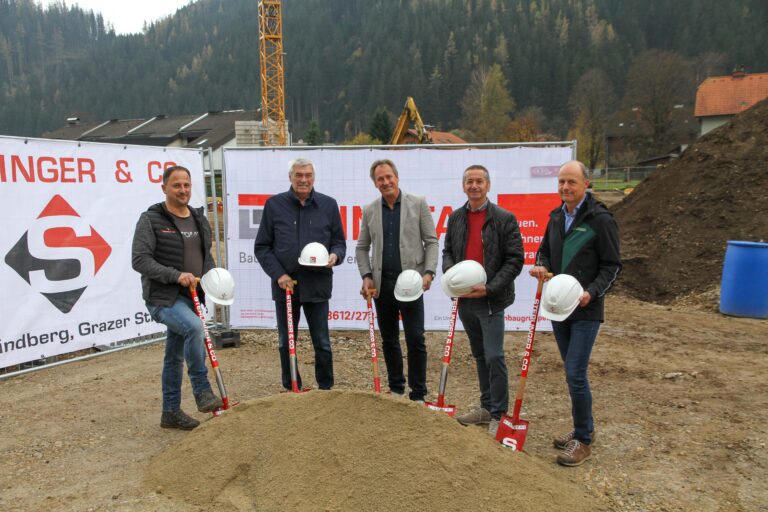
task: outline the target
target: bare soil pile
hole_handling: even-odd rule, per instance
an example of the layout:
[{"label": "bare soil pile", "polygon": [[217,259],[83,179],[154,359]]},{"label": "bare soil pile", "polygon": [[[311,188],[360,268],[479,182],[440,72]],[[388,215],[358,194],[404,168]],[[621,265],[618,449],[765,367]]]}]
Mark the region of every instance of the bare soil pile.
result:
[{"label": "bare soil pile", "polygon": [[569,482],[558,467],[500,446],[484,429],[461,427],[454,419],[404,400],[353,391],[312,392],[300,395],[282,394],[248,402],[192,431],[183,441],[155,457],[149,468],[147,484],[169,497],[214,510],[426,510],[596,510],[600,506],[579,487]]},{"label": "bare soil pile", "polygon": [[702,137],[687,149],[679,160],[655,172],[639,185],[634,192],[613,208],[621,233],[624,268],[618,287],[643,300],[666,303],[686,294],[707,292],[720,283],[727,240],[768,241],[768,100],[764,100],[727,123]]}]

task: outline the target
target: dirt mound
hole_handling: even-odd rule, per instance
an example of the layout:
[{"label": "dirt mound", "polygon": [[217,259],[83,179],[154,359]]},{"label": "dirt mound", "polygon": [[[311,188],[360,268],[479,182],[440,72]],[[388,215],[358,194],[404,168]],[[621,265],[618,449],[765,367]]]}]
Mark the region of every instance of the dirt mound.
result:
[{"label": "dirt mound", "polygon": [[502,447],[482,429],[462,427],[453,419],[407,401],[353,391],[313,392],[300,395],[282,394],[248,402],[192,431],[184,440],[156,457],[151,464],[146,481],[151,488],[171,497],[216,510],[489,510],[596,510],[596,501],[567,479],[563,469]]},{"label": "dirt mound", "polygon": [[702,137],[687,149],[678,161],[656,171],[639,185],[634,192],[613,208],[621,233],[624,267],[618,287],[639,299],[666,304],[682,295],[705,292],[720,283],[727,240],[759,241],[768,239],[768,131],[768,100],[764,100],[727,123]]}]

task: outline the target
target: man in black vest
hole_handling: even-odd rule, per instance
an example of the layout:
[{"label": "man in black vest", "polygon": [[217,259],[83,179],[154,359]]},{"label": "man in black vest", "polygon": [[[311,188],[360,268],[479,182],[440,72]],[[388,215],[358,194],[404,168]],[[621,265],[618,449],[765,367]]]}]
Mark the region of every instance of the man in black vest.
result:
[{"label": "man in black vest", "polygon": [[[198,411],[209,412],[223,406],[221,399],[214,394],[208,381],[205,360],[204,333],[201,321],[195,312],[189,290],[197,278],[215,266],[211,252],[211,228],[201,209],[195,209],[188,206],[191,195],[191,176],[188,169],[180,166],[166,168],[163,176],[162,189],[166,196],[165,201],[151,206],[140,217],[136,226],[132,249],[132,266],[141,276],[144,301],[154,321],[164,324],[168,328],[162,375],[163,409],[160,427],[190,430],[199,425],[199,421],[189,416],[181,410],[181,386],[185,359]],[[198,295],[204,296],[198,284]]]}]

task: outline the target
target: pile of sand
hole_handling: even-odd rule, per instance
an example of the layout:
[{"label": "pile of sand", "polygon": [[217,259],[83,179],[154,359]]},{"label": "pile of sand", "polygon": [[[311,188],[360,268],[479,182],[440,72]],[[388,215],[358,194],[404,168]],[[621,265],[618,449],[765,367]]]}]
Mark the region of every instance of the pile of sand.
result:
[{"label": "pile of sand", "polygon": [[768,238],[768,100],[763,100],[726,124],[700,138],[686,150],[678,161],[656,171],[644,181],[623,201],[613,208],[621,233],[624,268],[618,287],[643,300],[665,303],[684,295],[709,292],[719,284],[728,240],[760,241]]},{"label": "pile of sand", "polygon": [[595,510],[599,505],[581,489],[568,481],[567,470],[501,446],[484,429],[461,427],[454,419],[407,401],[361,392],[339,391],[315,391],[304,394],[283,394],[244,403],[222,416],[208,421],[189,434],[182,442],[155,457],[148,470],[147,484],[171,498],[216,510],[318,510],[322,511],[409,510],[566,510],[570,512]]}]

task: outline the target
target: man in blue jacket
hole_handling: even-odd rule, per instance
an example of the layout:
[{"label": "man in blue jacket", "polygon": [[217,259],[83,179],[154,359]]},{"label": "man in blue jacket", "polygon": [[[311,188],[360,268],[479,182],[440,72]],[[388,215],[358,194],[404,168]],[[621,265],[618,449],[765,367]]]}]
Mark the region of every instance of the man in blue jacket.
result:
[{"label": "man in blue jacket", "polygon": [[560,168],[558,176],[558,191],[564,203],[553,210],[537,255],[537,264],[529,271],[533,277],[544,279],[547,273],[571,275],[577,279],[584,290],[578,306],[563,322],[552,321],[554,334],[564,365],[572,406],[573,430],[553,440],[554,447],[564,451],[557,457],[557,462],[566,466],[578,466],[590,458],[595,435],[592,413],[592,397],[587,376],[587,371],[591,353],[600,325],[604,320],[604,296],[621,270],[619,237],[617,225],[611,213],[587,191],[589,185],[587,169],[580,161],[569,161]]},{"label": "man in blue jacket", "polygon": [[[318,387],[325,390],[331,389],[334,383],[332,353],[328,325],[329,300],[332,294],[332,267],[342,262],[347,249],[337,201],[314,190],[315,170],[310,159],[300,158],[289,163],[289,178],[291,185],[288,191],[272,196],[266,201],[254,248],[254,253],[262,268],[272,281],[272,296],[276,307],[283,388],[291,390],[290,366],[285,291],[292,288],[293,322],[294,332],[297,332],[300,313],[303,307],[315,352],[315,374]],[[309,267],[298,264],[302,248],[313,241],[322,244],[329,251],[329,261],[325,267]],[[302,386],[301,376],[297,375],[299,388]]]}]

